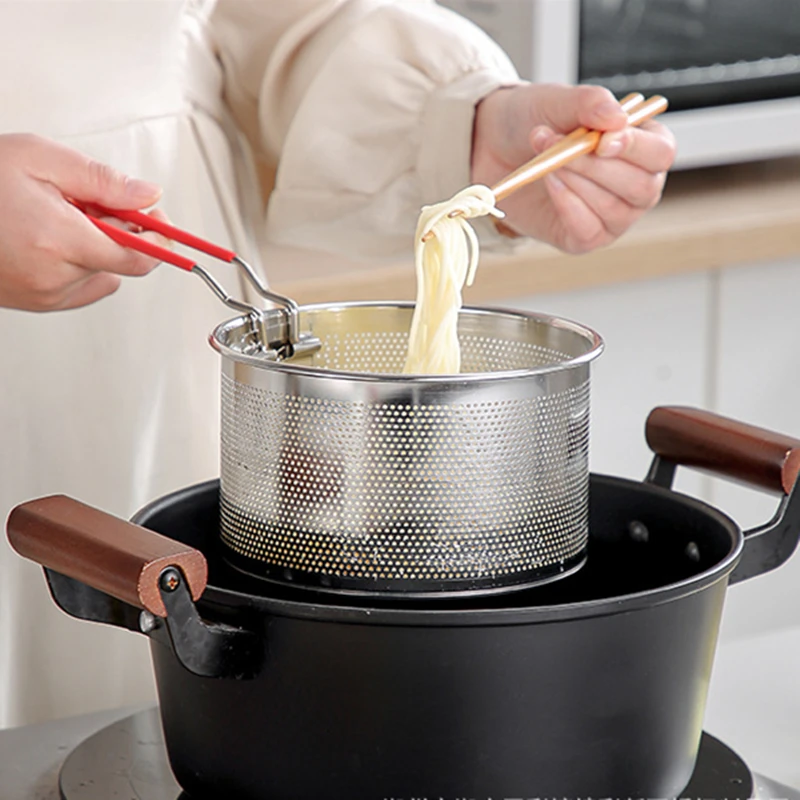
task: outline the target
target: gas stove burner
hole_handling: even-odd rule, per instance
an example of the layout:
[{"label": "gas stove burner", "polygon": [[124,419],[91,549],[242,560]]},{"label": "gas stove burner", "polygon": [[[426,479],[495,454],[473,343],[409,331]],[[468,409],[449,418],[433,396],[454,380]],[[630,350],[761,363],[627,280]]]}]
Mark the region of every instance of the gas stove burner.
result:
[{"label": "gas stove burner", "polygon": [[[133,715],[104,728],[80,744],[66,760],[60,774],[59,786],[63,800],[107,800],[114,797],[135,797],[139,800],[211,800],[183,793],[169,767],[157,709],[150,709]],[[681,794],[682,800],[723,800],[748,800],[754,796],[754,776],[743,760],[732,750],[713,736],[703,733],[697,763],[690,782]]]},{"label": "gas stove burner", "polygon": [[59,777],[59,788],[63,800],[107,800],[114,797],[134,797],[140,800],[191,800],[175,780],[168,763],[158,711],[154,708],[129,716],[98,731],[76,747],[64,762]]}]

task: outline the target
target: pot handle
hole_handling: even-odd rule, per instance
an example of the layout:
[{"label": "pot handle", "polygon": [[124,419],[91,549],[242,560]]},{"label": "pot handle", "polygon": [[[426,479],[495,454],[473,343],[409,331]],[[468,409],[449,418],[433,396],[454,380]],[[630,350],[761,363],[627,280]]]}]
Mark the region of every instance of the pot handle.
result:
[{"label": "pot handle", "polygon": [[731,584],[771,571],[786,562],[796,549],[800,535],[800,483],[797,478],[800,467],[800,440],[736,421],[702,410],[684,407],[659,407],[652,411],[646,422],[646,439],[655,456],[646,481],[667,489],[671,487],[677,464],[694,467],[781,494],[781,499],[774,518],[762,526],[744,532],[745,539],[741,558],[728,580]]},{"label": "pot handle", "polygon": [[125,521],[62,495],[55,495],[27,502],[13,509],[7,521],[7,533],[10,544],[21,555],[49,569],[67,576],[129,604],[163,618],[169,616],[159,586],[163,573],[166,581],[175,574],[164,572],[171,567],[180,569],[195,601],[201,596],[207,584],[207,563],[201,552],[142,527]]},{"label": "pot handle", "polygon": [[708,471],[770,491],[788,495],[794,486],[800,467],[800,440],[730,419],[707,411],[686,407],[673,406],[655,408],[648,417],[645,428],[646,441],[658,458],[647,479],[660,485],[670,486],[675,465],[683,465]]}]

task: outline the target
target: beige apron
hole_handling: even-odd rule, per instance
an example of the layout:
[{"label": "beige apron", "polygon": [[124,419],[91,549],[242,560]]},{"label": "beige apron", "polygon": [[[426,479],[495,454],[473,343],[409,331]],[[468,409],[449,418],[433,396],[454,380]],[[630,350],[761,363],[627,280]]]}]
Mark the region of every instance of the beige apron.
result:
[{"label": "beige apron", "polygon": [[[0,510],[3,519],[14,504],[39,495],[65,493],[124,517],[165,492],[218,475],[218,360],[205,341],[212,326],[232,315],[196,277],[163,265],[144,279],[125,279],[117,294],[84,309],[43,315],[0,309]],[[212,3],[175,0],[22,0],[0,3],[0,132],[31,131],[60,141],[130,174],[164,186],[162,206],[175,223],[254,258],[240,219],[260,212],[256,207],[243,211],[234,175],[243,170],[239,150],[223,132],[219,70],[202,33]],[[3,538],[0,548],[0,727],[153,699],[153,690],[147,642],[142,636],[67,618],[50,600],[41,570],[15,556]],[[231,267],[221,266],[214,272],[232,291],[239,292]]]},{"label": "beige apron", "polygon": [[[507,56],[477,28],[428,0],[219,0],[0,0],[0,131],[30,131],[58,139],[128,173],[164,185],[163,207],[176,223],[255,259],[252,230],[278,244],[378,257],[408,253],[419,206],[452,194],[467,183],[474,107],[480,98],[518,78]],[[217,360],[205,342],[209,329],[231,315],[196,277],[164,265],[144,279],[127,279],[117,294],[83,310],[39,315],[0,309],[0,516],[20,501],[48,493],[65,493],[124,516],[165,492],[217,475]],[[153,692],[144,637],[67,619],[48,598],[40,570],[12,555],[4,541],[0,545],[0,726],[149,699]],[[221,105],[223,77],[207,41],[210,26],[226,68],[225,92],[263,167],[281,162],[265,223],[251,159]],[[232,290],[239,281],[223,265],[215,273]]]}]

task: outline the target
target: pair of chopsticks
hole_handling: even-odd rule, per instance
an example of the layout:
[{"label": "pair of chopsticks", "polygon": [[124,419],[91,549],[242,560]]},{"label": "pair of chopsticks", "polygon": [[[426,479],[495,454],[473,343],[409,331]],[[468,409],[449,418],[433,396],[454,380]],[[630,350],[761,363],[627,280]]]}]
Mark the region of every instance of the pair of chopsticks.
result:
[{"label": "pair of chopsticks", "polygon": [[[539,155],[524,164],[490,188],[499,202],[521,188],[564,166],[579,156],[593,152],[596,148],[603,133],[598,131],[580,127],[569,134],[563,139]],[[665,111],[669,103],[663,96],[657,95],[645,100],[644,96],[638,93],[633,93],[626,96],[620,103],[621,109],[627,113],[629,126],[637,126]],[[434,235],[430,230],[423,238],[425,242]],[[460,216],[462,212],[454,211],[449,215],[453,217]]]}]

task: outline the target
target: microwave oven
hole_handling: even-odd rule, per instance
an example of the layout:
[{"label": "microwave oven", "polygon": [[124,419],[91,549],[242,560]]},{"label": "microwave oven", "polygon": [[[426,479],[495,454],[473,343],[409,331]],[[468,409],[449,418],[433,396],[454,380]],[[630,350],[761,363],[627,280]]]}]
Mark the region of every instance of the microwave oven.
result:
[{"label": "microwave oven", "polygon": [[800,0],[439,0],[440,4],[465,16],[487,32],[508,54],[523,79],[536,82],[585,83],[604,85],[619,97],[636,90],[646,95],[663,94],[670,101],[670,109],[662,119],[676,135],[678,146],[676,169],[762,159],[800,153]]}]

